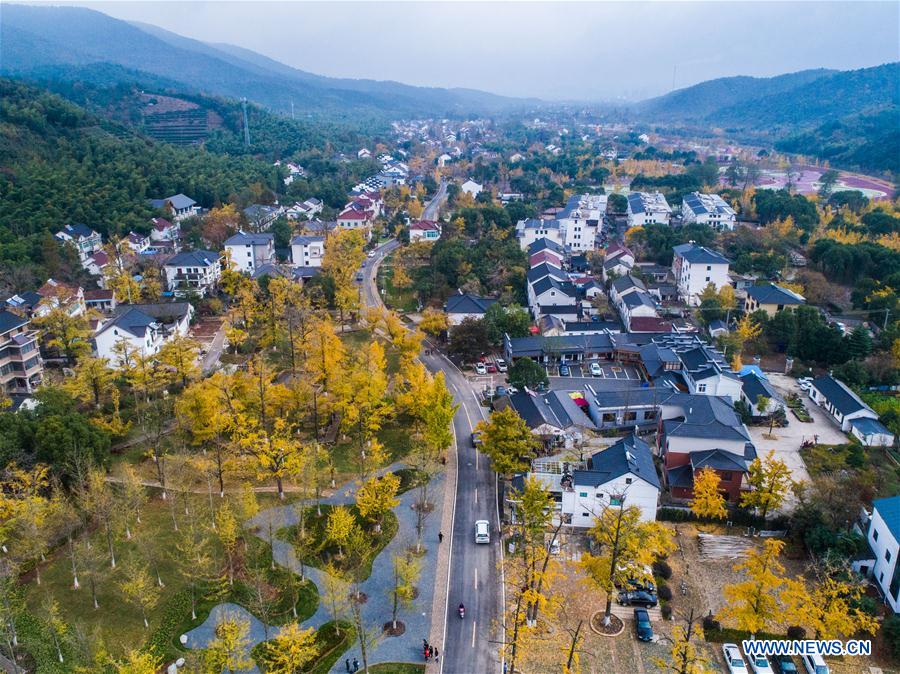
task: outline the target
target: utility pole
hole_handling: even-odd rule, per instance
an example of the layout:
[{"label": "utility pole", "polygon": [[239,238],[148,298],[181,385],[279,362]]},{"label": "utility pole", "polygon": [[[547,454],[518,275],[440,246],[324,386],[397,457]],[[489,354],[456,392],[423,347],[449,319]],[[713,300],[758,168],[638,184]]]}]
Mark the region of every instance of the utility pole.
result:
[{"label": "utility pole", "polygon": [[247,100],[245,96],[242,100],[242,104],[244,135],[244,139],[245,147],[249,148],[250,144],[250,138],[248,117],[247,108]]}]

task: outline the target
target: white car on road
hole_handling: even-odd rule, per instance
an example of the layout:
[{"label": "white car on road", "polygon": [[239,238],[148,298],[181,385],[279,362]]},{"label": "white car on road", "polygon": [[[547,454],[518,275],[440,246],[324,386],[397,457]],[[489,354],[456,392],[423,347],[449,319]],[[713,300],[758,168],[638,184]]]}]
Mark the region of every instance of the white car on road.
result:
[{"label": "white car on road", "polygon": [[730,674],[749,674],[747,667],[741,655],[741,653],[737,645],[732,643],[725,643],[722,647],[726,665]]}]

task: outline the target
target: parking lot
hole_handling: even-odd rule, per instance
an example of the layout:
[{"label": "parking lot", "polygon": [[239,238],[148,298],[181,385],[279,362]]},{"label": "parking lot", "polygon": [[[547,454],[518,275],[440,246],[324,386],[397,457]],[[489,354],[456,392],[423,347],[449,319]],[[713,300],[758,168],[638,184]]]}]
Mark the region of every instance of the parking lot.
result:
[{"label": "parking lot", "polygon": [[549,377],[593,378],[600,379],[630,381],[634,382],[642,380],[638,371],[634,366],[616,363],[599,362],[601,371],[599,375],[591,375],[590,363],[576,363],[564,364],[568,369],[568,374],[560,373],[560,366],[554,365],[545,366]]}]

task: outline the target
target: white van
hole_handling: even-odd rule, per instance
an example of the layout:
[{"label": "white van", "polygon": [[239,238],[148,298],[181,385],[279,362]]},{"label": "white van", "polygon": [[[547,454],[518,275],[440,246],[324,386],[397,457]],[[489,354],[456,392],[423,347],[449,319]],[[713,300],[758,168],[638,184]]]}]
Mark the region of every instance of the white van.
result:
[{"label": "white van", "polygon": [[475,544],[490,544],[490,539],[489,522],[486,520],[479,520],[475,522]]},{"label": "white van", "polygon": [[830,674],[830,669],[819,654],[814,654],[812,655],[803,655],[801,659],[808,674]]}]

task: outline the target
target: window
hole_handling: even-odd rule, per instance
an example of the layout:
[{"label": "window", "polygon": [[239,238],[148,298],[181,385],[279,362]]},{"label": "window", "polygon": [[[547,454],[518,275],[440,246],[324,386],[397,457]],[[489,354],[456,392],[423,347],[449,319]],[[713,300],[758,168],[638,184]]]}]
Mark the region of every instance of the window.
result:
[{"label": "window", "polygon": [[705,277],[705,279],[707,282],[710,282],[711,278],[709,276]]},{"label": "window", "polygon": [[633,479],[629,477],[630,478],[626,478],[625,481],[626,484],[632,484],[633,480]]},{"label": "window", "polygon": [[885,553],[885,561],[890,562],[891,558],[891,554],[890,550],[886,550]]},{"label": "window", "polygon": [[587,512],[582,512],[582,517],[590,517],[590,514]]},{"label": "window", "polygon": [[637,412],[626,412],[624,415],[624,420],[627,421],[636,421],[637,416]]},{"label": "window", "polygon": [[610,499],[610,505],[613,506],[621,506],[623,501],[622,497],[615,497],[611,496]]},{"label": "window", "polygon": [[613,423],[616,421],[616,417],[615,413],[604,413],[602,416],[602,423]]},{"label": "window", "polygon": [[723,472],[722,475],[722,481],[731,481],[732,479],[732,473],[730,472]]},{"label": "window", "polygon": [[651,420],[656,419],[657,413],[655,410],[644,411],[644,419],[647,420]]},{"label": "window", "polygon": [[879,531],[875,530],[873,532],[873,541],[877,541],[878,539],[878,532]]},{"label": "window", "polygon": [[697,391],[700,393],[704,393],[706,390],[707,386],[704,382],[703,384],[699,384],[697,387]]},{"label": "window", "polygon": [[588,493],[586,492],[579,492],[579,497],[582,498],[586,498],[588,497]]},{"label": "window", "polygon": [[706,269],[707,271],[711,271],[711,266],[709,265],[707,265]]}]

